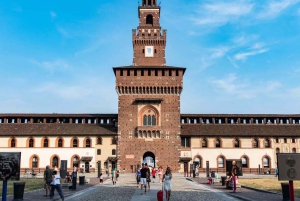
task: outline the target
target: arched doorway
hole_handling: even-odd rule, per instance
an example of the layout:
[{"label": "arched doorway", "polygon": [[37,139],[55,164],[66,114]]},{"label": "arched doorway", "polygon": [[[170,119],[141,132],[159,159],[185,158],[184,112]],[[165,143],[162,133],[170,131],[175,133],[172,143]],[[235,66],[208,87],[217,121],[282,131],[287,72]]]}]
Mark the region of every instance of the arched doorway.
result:
[{"label": "arched doorway", "polygon": [[150,152],[145,152],[143,156],[143,163],[147,163],[148,167],[149,166],[155,167],[155,157],[154,153]]}]

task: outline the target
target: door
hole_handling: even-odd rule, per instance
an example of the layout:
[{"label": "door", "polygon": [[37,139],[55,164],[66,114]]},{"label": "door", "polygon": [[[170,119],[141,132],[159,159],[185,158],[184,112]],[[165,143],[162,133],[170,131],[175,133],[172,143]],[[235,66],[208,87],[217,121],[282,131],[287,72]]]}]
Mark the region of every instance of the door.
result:
[{"label": "door", "polygon": [[89,165],[90,167],[89,162],[85,162],[85,172],[88,173],[89,173]]}]

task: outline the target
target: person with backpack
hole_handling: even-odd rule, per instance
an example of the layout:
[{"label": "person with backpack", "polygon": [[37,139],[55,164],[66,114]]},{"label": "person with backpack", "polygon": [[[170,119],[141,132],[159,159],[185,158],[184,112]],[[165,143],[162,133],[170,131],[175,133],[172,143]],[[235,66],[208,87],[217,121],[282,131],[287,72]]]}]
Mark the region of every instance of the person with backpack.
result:
[{"label": "person with backpack", "polygon": [[142,169],[137,169],[136,174],[137,188],[140,188],[140,183],[141,175],[141,171],[140,170]]}]

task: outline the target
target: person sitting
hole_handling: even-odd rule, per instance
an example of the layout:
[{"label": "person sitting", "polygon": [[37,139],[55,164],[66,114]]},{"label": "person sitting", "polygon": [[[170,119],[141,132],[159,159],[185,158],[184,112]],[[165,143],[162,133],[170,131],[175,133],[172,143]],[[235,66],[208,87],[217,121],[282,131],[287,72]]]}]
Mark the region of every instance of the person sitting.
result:
[{"label": "person sitting", "polygon": [[65,177],[65,181],[63,182],[67,183],[71,183],[72,181],[71,177],[69,173],[70,172],[67,172]]}]

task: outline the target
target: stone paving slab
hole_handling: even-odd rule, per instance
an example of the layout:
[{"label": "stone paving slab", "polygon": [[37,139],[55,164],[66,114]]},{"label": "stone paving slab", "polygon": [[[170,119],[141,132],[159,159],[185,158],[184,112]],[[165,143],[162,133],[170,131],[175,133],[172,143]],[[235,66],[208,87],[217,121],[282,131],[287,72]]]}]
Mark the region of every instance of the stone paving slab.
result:
[{"label": "stone paving slab", "polygon": [[[232,189],[228,189],[219,182],[215,182],[215,184],[213,185],[209,185],[207,181],[207,178],[190,178],[190,177],[186,179],[188,179],[203,185],[209,186],[212,188],[217,189],[230,196],[232,196],[245,201],[258,201],[256,200],[264,201],[282,201],[283,198],[281,194],[276,193],[262,190],[258,189],[242,187],[243,188],[237,188],[237,193],[233,193]],[[295,201],[300,201],[300,198],[295,198]]]}]

